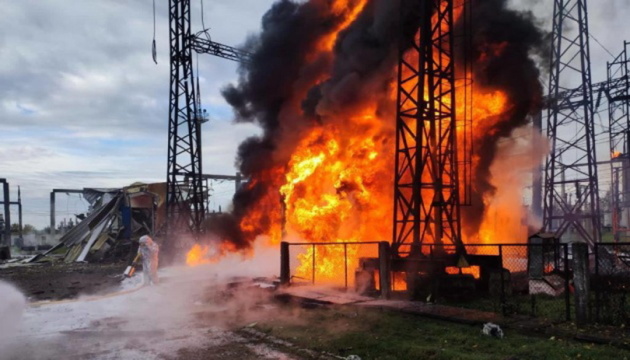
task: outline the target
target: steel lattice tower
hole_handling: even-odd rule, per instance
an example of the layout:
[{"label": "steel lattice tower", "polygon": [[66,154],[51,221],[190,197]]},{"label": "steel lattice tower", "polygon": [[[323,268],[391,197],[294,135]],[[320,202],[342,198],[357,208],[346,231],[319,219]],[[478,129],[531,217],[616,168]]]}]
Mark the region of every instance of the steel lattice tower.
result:
[{"label": "steel lattice tower", "polygon": [[395,255],[401,255],[401,246],[411,245],[410,256],[420,256],[422,243],[455,245],[458,251],[464,251],[461,236],[455,105],[455,66],[453,56],[454,43],[453,28],[453,0],[420,0],[413,9],[418,22],[420,35],[408,40],[407,44],[401,44],[398,73],[397,130],[395,169],[394,220],[392,250]]},{"label": "steel lattice tower", "polygon": [[624,42],[624,50],[611,62],[607,64],[608,97],[609,103],[609,118],[611,155],[617,151],[625,155],[629,154],[628,143],[629,139],[627,134],[630,130],[630,80],[628,76],[630,75],[630,61],[628,57],[628,50],[630,42]]},{"label": "steel lattice tower", "polygon": [[[547,135],[551,142],[551,152],[546,162],[543,221],[545,230],[555,233],[558,238],[570,232],[580,239],[590,244],[600,241],[600,215],[595,140],[593,121],[594,113],[586,0],[554,0],[554,7],[551,64],[549,87],[550,92],[547,125]],[[561,93],[577,87],[580,91],[573,92],[576,96],[560,97]],[[578,80],[573,86],[569,86],[572,80]]]},{"label": "steel lattice tower", "polygon": [[200,124],[196,119],[197,110],[193,71],[192,54],[192,43],[190,15],[190,0],[169,0],[170,39],[170,90],[168,147],[166,221],[167,240],[171,250],[174,245],[172,236],[178,232],[191,231],[195,237],[200,230],[202,222],[205,216],[204,200],[201,175],[202,171]]},{"label": "steel lattice tower", "polygon": [[607,76],[608,88],[607,92],[609,116],[610,151],[615,161],[611,161],[612,184],[611,189],[612,224],[615,241],[620,241],[622,234],[626,236],[630,230],[626,227],[622,227],[621,217],[630,202],[628,196],[630,188],[627,175],[629,166],[630,151],[629,147],[630,133],[630,61],[628,54],[629,42],[624,42],[624,49],[615,59],[607,64]]}]

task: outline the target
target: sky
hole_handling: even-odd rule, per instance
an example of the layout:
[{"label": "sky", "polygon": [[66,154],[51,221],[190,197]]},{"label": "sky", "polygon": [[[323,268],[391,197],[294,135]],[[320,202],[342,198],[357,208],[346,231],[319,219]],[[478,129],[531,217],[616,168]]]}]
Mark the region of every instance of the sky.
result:
[{"label": "sky", "polygon": [[[156,0],[157,65],[152,61],[153,11],[151,0],[0,0],[3,14],[0,18],[0,150],[0,178],[6,178],[11,185],[11,199],[16,200],[18,184],[22,190],[24,222],[43,228],[49,224],[49,194],[52,188],[120,187],[136,182],[163,182],[166,176],[169,71],[168,48],[168,12],[166,0]],[[203,105],[212,120],[203,126],[203,173],[235,174],[234,162],[237,146],[244,138],[260,132],[254,125],[232,123],[232,111],[219,93],[223,87],[237,78],[237,63],[203,54],[198,61]],[[248,35],[259,31],[261,18],[274,0],[205,0],[203,16],[214,41],[234,46],[242,44]],[[616,55],[621,51],[624,39],[630,39],[630,33],[626,18],[630,18],[630,3],[626,0],[596,0],[590,4],[590,32],[603,46],[591,41],[594,82],[605,80],[605,63],[612,58],[604,48]],[[533,11],[541,25],[550,30],[553,0],[510,0],[513,7]],[[57,219],[69,218],[85,210],[86,204],[78,195],[62,195],[57,196]],[[212,208],[227,207],[235,185],[225,182],[213,184]],[[200,0],[192,0],[193,31],[202,30]],[[605,143],[597,156],[604,160],[609,156]],[[600,187],[607,187],[611,176],[603,173]],[[17,209],[12,209],[12,222],[17,222]],[[598,120],[600,129],[608,121],[605,117]]]}]

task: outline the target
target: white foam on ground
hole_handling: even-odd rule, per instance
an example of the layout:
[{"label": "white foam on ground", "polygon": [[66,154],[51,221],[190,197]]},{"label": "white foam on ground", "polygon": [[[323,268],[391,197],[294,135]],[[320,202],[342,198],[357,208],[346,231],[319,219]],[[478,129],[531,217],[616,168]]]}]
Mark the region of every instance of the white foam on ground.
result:
[{"label": "white foam on ground", "polygon": [[22,318],[22,315],[26,307],[26,300],[23,294],[13,286],[3,281],[0,281],[0,350],[7,345],[6,343],[9,336],[17,331]]},{"label": "white foam on ground", "polygon": [[[159,276],[162,283],[158,286],[141,287],[142,273],[124,281],[117,293],[97,297],[91,296],[68,302],[53,302],[29,307],[25,310],[20,330],[2,337],[9,340],[9,344],[0,348],[0,359],[42,359],[65,358],[116,359],[153,359],[157,357],[175,356],[180,349],[186,348],[190,349],[227,344],[237,342],[244,343],[244,339],[210,320],[200,322],[199,313],[211,306],[205,299],[220,277],[227,276],[225,263],[192,268],[178,267],[160,269]],[[281,354],[262,349],[261,353],[275,354],[263,358],[278,358]]]}]

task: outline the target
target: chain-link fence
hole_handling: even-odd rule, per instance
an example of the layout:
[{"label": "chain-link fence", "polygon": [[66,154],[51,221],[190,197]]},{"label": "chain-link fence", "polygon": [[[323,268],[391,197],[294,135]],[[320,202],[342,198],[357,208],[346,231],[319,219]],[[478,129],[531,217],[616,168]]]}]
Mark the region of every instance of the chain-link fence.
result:
[{"label": "chain-link fence", "polygon": [[458,263],[458,267],[447,269],[449,275],[458,274],[474,278],[475,292],[464,298],[452,296],[453,292],[444,287],[436,300],[451,305],[500,313],[506,316],[525,316],[543,318],[553,322],[569,321],[571,317],[570,270],[570,258],[568,244],[552,243],[550,244],[465,244],[467,264]]},{"label": "chain-link fence", "polygon": [[[570,321],[572,308],[570,289],[570,254],[568,245],[556,241],[537,244],[465,244],[464,252],[451,245],[423,244],[415,248],[406,244],[399,251],[400,257],[395,256],[388,260],[391,264],[391,274],[388,284],[394,294],[404,293],[416,299],[500,313],[506,316],[522,315],[541,318],[554,322]],[[379,272],[381,265],[379,242],[344,243],[286,243],[285,277],[293,283],[334,284],[357,290],[361,287],[380,291]],[[408,277],[410,265],[419,276]],[[290,258],[297,262],[292,267]],[[409,281],[417,281],[415,285]]]},{"label": "chain-link fence", "polygon": [[599,323],[614,325],[628,325],[630,322],[630,243],[600,243],[595,245],[591,258],[595,258],[591,263],[591,290],[592,298],[590,303],[592,318]]}]

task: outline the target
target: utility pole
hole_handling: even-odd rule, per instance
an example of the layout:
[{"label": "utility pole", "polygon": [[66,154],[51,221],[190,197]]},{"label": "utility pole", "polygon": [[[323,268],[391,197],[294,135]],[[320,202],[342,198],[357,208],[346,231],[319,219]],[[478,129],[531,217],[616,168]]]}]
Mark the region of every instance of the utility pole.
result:
[{"label": "utility pole", "polygon": [[441,244],[453,247],[461,254],[465,252],[461,236],[459,180],[457,151],[457,132],[455,88],[453,0],[425,0],[417,3],[412,9],[417,19],[421,36],[403,40],[408,43],[401,43],[399,55],[397,101],[394,214],[392,252],[393,256],[400,256],[403,247],[410,247],[410,257],[422,257],[422,244]]},{"label": "utility pole", "polygon": [[[598,184],[594,128],[593,124],[594,108],[591,73],[587,4],[587,0],[554,0],[554,8],[552,42],[547,121],[547,136],[551,141],[551,152],[545,164],[545,177],[543,223],[546,231],[553,232],[557,238],[567,234],[575,235],[575,240],[586,242],[591,246],[600,241],[600,217]],[[561,195],[565,188],[568,193],[581,194],[573,203]],[[574,78],[579,80],[578,86],[566,87]],[[574,88],[579,89],[568,96],[562,94]],[[579,188],[568,189],[574,186]]]}]

